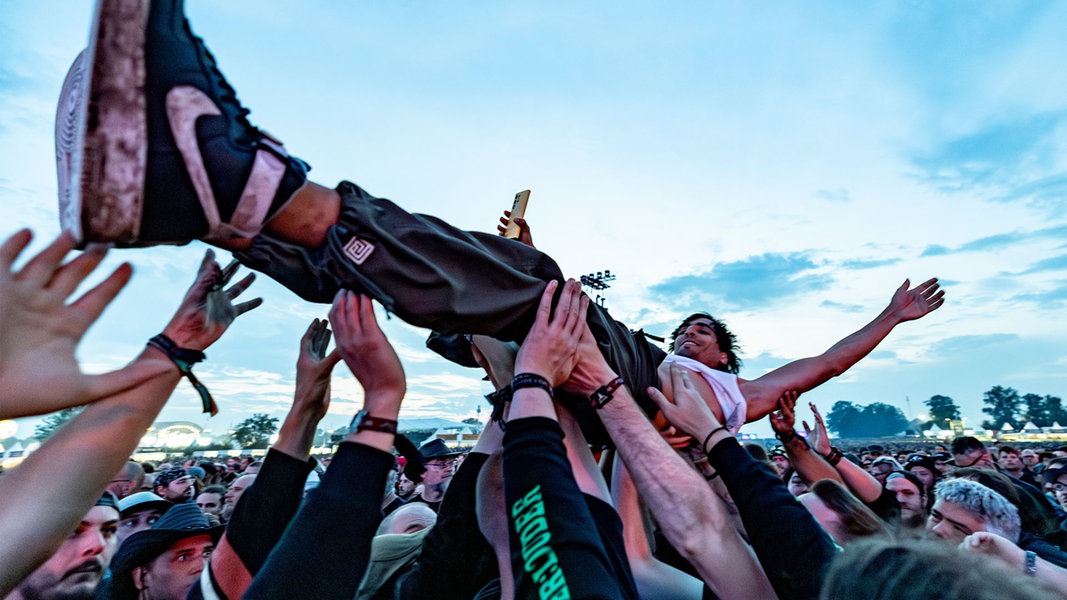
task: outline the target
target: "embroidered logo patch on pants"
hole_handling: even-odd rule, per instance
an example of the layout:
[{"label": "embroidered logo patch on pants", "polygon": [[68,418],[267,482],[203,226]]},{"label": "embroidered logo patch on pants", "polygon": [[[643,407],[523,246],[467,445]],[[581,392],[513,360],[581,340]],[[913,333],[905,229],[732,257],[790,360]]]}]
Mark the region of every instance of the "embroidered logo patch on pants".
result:
[{"label": "embroidered logo patch on pants", "polygon": [[362,265],[375,248],[373,244],[357,237],[353,237],[344,245],[344,254],[357,265]]}]

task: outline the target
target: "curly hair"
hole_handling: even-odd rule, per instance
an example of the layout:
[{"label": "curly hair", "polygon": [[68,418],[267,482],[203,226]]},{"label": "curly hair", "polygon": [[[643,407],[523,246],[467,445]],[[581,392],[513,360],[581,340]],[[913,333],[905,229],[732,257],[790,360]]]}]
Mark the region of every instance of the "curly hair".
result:
[{"label": "curly hair", "polygon": [[670,353],[675,353],[675,339],[682,334],[691,322],[700,318],[709,320],[717,342],[719,349],[727,355],[727,362],[723,365],[717,365],[715,369],[734,374],[738,374],[743,363],[737,355],[740,350],[736,335],[729,330],[723,321],[719,320],[704,312],[698,312],[687,317],[671,334],[668,348]]}]

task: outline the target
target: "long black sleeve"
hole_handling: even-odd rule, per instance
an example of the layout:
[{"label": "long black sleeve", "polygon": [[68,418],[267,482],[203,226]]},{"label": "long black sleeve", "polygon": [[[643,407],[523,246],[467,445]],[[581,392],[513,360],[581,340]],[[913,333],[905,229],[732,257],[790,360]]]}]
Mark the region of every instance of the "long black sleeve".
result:
[{"label": "long black sleeve", "polygon": [[351,600],[355,595],[368,563],[372,538],[381,519],[380,505],[387,474],[394,461],[392,454],[357,443],[343,442],[318,486],[311,491],[244,597],[257,600],[274,598],[287,599],[296,596],[321,600]]},{"label": "long black sleeve", "polygon": [[535,598],[614,599],[633,597],[623,589],[633,585],[630,572],[618,573],[600,536],[591,511],[573,476],[563,443],[563,431],[553,419],[532,417],[509,421],[505,437],[503,466],[505,495],[512,549],[512,562],[517,599]]},{"label": "long black sleeve", "polygon": [[792,496],[781,479],[774,475],[766,465],[751,457],[733,437],[727,437],[714,446],[708,456],[710,463],[721,476],[737,507],[754,551],[780,600],[818,598],[824,575],[837,550],[832,540],[803,505]]}]

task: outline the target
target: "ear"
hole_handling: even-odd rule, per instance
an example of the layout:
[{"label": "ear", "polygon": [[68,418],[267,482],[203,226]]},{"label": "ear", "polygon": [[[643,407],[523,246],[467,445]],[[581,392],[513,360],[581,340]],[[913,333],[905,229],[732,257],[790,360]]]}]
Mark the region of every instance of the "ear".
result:
[{"label": "ear", "polygon": [[146,567],[135,567],[132,572],[132,576],[134,584],[137,589],[142,591],[147,588],[147,584],[145,582],[146,577],[147,579],[148,571]]},{"label": "ear", "polygon": [[719,363],[724,367],[728,366],[729,362],[729,357],[727,353],[725,352],[720,352]]}]

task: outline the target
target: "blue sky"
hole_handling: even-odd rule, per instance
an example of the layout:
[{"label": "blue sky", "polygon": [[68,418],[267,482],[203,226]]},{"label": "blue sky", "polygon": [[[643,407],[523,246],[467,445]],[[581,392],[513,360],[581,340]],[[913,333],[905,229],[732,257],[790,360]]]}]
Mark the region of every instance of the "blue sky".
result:
[{"label": "blue sky", "polygon": [[[817,354],[875,317],[904,278],[941,277],[949,296],[943,309],[899,328],[866,361],[806,396],[826,409],[836,401],[888,402],[915,416],[932,394],[954,397],[971,423],[981,422],[981,394],[996,384],[1021,392],[1067,396],[1067,202],[1067,82],[1060,70],[1067,53],[1067,4],[1050,2],[697,3],[565,2],[316,3],[189,0],[187,12],[256,122],[313,165],[312,178],[327,185],[346,178],[415,212],[431,213],[466,229],[491,230],[517,190],[533,189],[528,214],[537,244],[573,276],[609,268],[617,275],[606,304],[617,319],[661,336],[694,309],[720,316],[740,335],[747,379],[796,358]],[[0,8],[0,207],[5,235],[26,225],[44,242],[58,232],[52,133],[56,99],[67,67],[88,38],[89,3],[7,0]],[[223,407],[216,419],[201,418],[192,388],[182,385],[161,418],[191,420],[220,432],[254,411],[283,415],[289,403],[297,343],[309,320],[326,313],[264,278],[254,288],[267,302],[236,324],[196,370]],[[85,340],[79,354],[89,370],[111,369],[135,355],[143,341],[160,330],[190,280],[205,246],[197,242],[184,247],[114,251],[107,264],[134,263],[135,278]],[[424,332],[392,319],[384,327],[399,350],[411,381],[404,416],[472,416],[487,389],[475,372],[447,364],[423,348]],[[329,425],[344,423],[359,407],[359,387],[339,369]],[[765,434],[765,423],[745,429]]]}]

